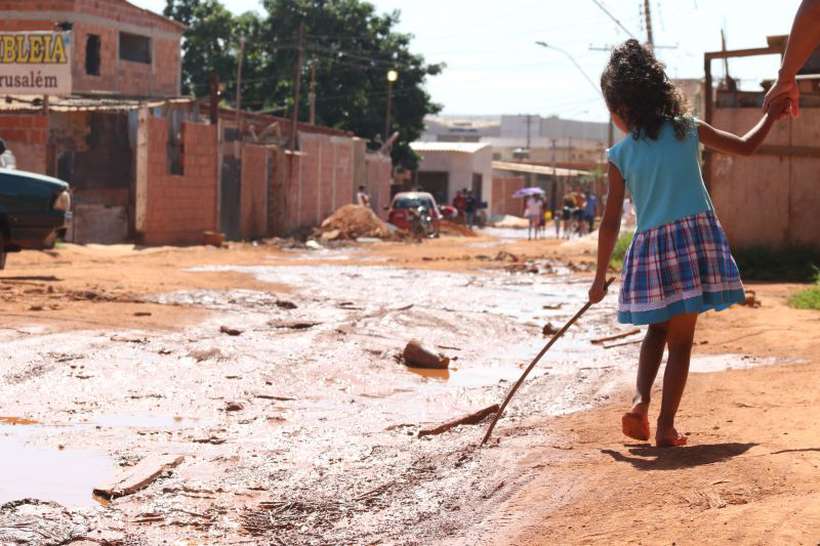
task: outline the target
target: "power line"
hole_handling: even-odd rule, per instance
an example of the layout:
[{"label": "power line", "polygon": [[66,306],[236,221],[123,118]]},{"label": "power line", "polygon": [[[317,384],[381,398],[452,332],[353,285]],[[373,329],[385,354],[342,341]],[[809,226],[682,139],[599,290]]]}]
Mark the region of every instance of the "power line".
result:
[{"label": "power line", "polygon": [[622,24],[620,20],[615,17],[599,0],[591,0],[613,21],[628,35],[632,38],[638,39],[636,37],[627,27]]}]

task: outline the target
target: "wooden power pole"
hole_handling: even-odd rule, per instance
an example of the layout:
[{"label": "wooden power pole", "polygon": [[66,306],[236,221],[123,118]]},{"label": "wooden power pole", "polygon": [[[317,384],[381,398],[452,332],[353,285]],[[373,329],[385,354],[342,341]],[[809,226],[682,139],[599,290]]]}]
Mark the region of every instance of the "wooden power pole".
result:
[{"label": "wooden power pole", "polygon": [[304,22],[299,23],[297,42],[298,43],[296,63],[294,67],[294,102],[292,110],[291,121],[290,147],[291,151],[295,150],[298,131],[299,113],[299,109],[301,98],[301,86],[302,72],[304,60]]},{"label": "wooden power pole", "polygon": [[236,96],[236,123],[238,140],[242,141],[242,120],[241,116],[242,108],[242,93],[241,89],[242,77],[242,73],[245,45],[245,38],[244,36],[240,38],[240,45],[237,69]]},{"label": "wooden power pole", "polygon": [[651,12],[650,0],[644,0],[644,12],[646,28],[647,36],[647,43],[650,49],[654,51],[654,41]]},{"label": "wooden power pole", "polygon": [[309,123],[312,125],[316,125],[316,59],[310,63],[310,82],[308,98],[309,100]]}]

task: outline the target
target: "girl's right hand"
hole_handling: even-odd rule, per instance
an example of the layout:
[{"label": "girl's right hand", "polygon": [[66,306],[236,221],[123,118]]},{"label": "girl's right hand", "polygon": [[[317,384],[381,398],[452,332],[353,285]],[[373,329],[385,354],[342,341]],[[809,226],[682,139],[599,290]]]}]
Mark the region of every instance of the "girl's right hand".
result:
[{"label": "girl's right hand", "polygon": [[607,293],[606,282],[604,278],[600,278],[596,277],[596,278],[589,290],[589,303],[596,304],[603,300]]}]

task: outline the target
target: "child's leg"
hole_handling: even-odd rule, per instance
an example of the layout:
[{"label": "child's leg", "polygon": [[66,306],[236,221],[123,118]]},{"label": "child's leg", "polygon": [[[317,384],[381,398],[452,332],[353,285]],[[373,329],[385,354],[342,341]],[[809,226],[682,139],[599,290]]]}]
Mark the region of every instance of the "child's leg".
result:
[{"label": "child's leg", "polygon": [[675,417],[679,407],[688,376],[694,333],[698,315],[693,313],[673,317],[669,322],[669,330],[667,336],[669,355],[664,376],[662,404],[656,434],[656,442],[659,447],[668,446],[685,445],[686,437],[679,435],[674,426]]},{"label": "child's leg", "polygon": [[667,339],[668,323],[650,324],[641,347],[636,386],[636,393],[631,411],[624,415],[622,419],[622,427],[624,434],[631,438],[644,441],[648,440],[650,435],[649,429],[648,412],[652,388],[659,369]]}]

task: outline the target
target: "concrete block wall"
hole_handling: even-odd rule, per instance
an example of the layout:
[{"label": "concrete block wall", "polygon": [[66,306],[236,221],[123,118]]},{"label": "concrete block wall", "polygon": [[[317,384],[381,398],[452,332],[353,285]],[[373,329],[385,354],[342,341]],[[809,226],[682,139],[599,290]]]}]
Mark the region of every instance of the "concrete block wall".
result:
[{"label": "concrete block wall", "polygon": [[167,156],[168,124],[164,119],[147,116],[140,130],[145,132],[146,152],[144,156],[146,175],[142,181],[144,189],[138,192],[138,199],[145,199],[144,203],[138,203],[137,207],[145,211],[139,230],[142,242],[149,245],[182,244],[202,244],[204,231],[217,229],[218,178],[217,173],[217,132],[215,126],[192,123],[183,123],[183,175],[169,175]]},{"label": "concrete block wall", "polygon": [[6,142],[6,146],[15,154],[18,169],[43,174],[47,174],[47,150],[49,121],[48,116],[37,113],[0,114],[0,137]]},{"label": "concrete block wall", "polygon": [[365,161],[367,176],[366,187],[371,200],[371,206],[377,215],[386,221],[388,213],[384,209],[390,205],[391,199],[392,165],[392,161],[390,157],[386,155],[374,153],[368,153],[365,157]]},{"label": "concrete block wall", "polygon": [[[717,213],[732,245],[738,247],[762,247],[781,248],[793,245],[809,246],[820,250],[820,148],[820,108],[802,108],[800,119],[776,124],[757,154],[749,157],[732,156],[714,153],[710,163],[710,172],[704,172]],[[716,108],[713,121],[715,126],[742,135],[759,120],[760,112],[754,108]],[[806,148],[805,156],[778,155],[766,151],[767,146],[786,148],[792,146]]]},{"label": "concrete block wall", "polygon": [[492,186],[491,215],[506,215],[523,216],[523,200],[512,197],[513,193],[521,189],[525,186],[525,178],[518,176],[494,176],[492,180]]},{"label": "concrete block wall", "polygon": [[247,144],[243,144],[242,151],[240,205],[240,222],[241,236],[244,240],[262,238],[268,234],[268,193],[271,185],[270,174],[270,164],[274,160],[272,151],[270,147]]}]

